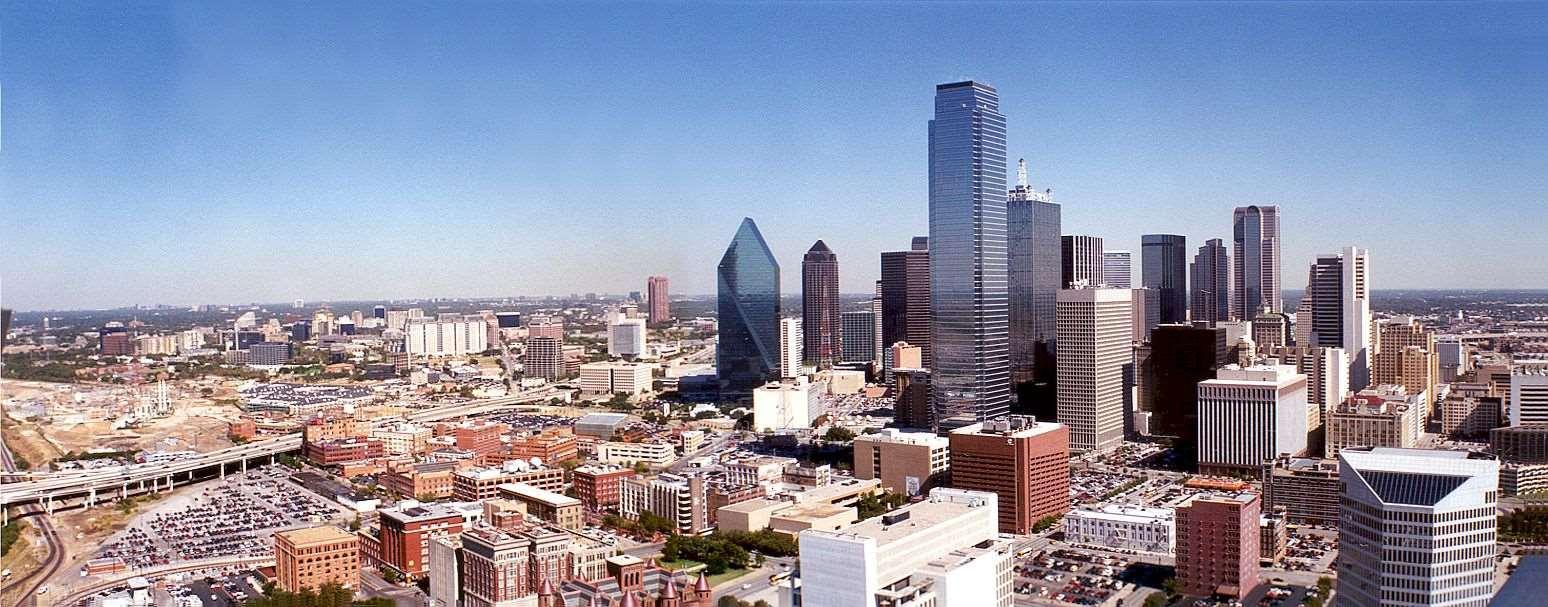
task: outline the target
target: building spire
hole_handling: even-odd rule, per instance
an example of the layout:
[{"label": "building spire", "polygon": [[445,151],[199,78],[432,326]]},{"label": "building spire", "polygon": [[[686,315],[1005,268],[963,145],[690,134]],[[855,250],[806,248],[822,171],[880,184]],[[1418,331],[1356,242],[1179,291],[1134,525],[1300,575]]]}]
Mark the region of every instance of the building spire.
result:
[{"label": "building spire", "polygon": [[1019,189],[1026,190],[1028,187],[1028,177],[1026,163],[1024,158],[1018,159],[1017,178],[1017,184]]}]

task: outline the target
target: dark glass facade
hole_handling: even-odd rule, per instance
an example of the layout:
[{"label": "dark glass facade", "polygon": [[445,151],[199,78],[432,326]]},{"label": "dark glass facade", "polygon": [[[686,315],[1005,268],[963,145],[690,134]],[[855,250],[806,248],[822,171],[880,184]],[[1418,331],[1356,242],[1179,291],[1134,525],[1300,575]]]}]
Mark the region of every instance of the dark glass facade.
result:
[{"label": "dark glass facade", "polygon": [[778,331],[780,312],[780,272],[778,264],[753,220],[745,217],[734,238],[720,261],[717,272],[717,313],[718,317],[717,366],[723,398],[749,398],[752,390],[777,374],[780,345]]},{"label": "dark glass facade", "polygon": [[920,347],[924,367],[929,368],[931,363],[930,332],[930,287],[928,237],[915,237],[912,250],[885,252],[881,253],[882,346],[886,353],[893,344],[901,341]]},{"label": "dark glass facade", "polygon": [[1198,409],[1197,382],[1215,378],[1216,370],[1226,363],[1228,356],[1225,329],[1164,324],[1152,330],[1146,387],[1151,392],[1144,400],[1151,405],[1150,432],[1155,435],[1176,437],[1176,452],[1185,465],[1194,465],[1196,456]]},{"label": "dark glass facade", "polygon": [[1104,243],[1101,237],[1078,235],[1067,235],[1061,237],[1061,288],[1070,288],[1076,285],[1093,287],[1106,284],[1105,275]]},{"label": "dark glass facade", "polygon": [[1280,270],[1280,243],[1279,208],[1275,206],[1254,206],[1236,207],[1233,216],[1234,248],[1233,301],[1234,318],[1253,319],[1265,308],[1275,311],[1282,311]]},{"label": "dark glass facade", "polygon": [[829,369],[842,357],[843,350],[840,320],[838,265],[837,256],[819,239],[804,255],[802,264],[803,304],[803,354],[806,363],[815,365],[820,369]]},{"label": "dark glass facade", "polygon": [[1230,268],[1227,250],[1220,239],[1210,239],[1199,248],[1191,269],[1191,298],[1192,320],[1204,322],[1211,326],[1220,321],[1231,320],[1230,288]]},{"label": "dark glass facade", "polygon": [[1182,323],[1187,321],[1188,303],[1187,280],[1187,256],[1186,239],[1183,235],[1161,234],[1142,235],[1142,286],[1154,290],[1157,297],[1161,323]]},{"label": "dark glass facade", "polygon": [[1005,117],[999,113],[997,91],[988,85],[970,81],[937,85],[933,118],[929,124],[929,224],[932,331],[932,405],[939,428],[950,429],[1005,415],[1009,410],[1008,305],[1006,219],[1006,160]]},{"label": "dark glass facade", "polygon": [[1019,384],[1030,381],[1052,381],[1054,366],[1053,355],[1056,342],[1056,297],[1061,285],[1061,206],[1047,200],[1046,194],[1018,189],[1010,191],[1007,205],[1008,227],[1009,319],[1011,374],[1013,382]]}]

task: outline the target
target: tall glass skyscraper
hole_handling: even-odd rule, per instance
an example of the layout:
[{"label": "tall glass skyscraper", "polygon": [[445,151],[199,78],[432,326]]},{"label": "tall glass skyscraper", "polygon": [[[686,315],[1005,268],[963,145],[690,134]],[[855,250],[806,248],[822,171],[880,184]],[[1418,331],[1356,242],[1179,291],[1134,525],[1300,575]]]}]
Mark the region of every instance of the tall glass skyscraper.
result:
[{"label": "tall glass skyscraper", "polygon": [[717,271],[717,311],[718,315],[717,368],[723,395],[728,398],[749,398],[753,389],[777,375],[779,368],[780,271],[778,264],[753,220],[745,217],[720,262]]},{"label": "tall glass skyscraper", "polygon": [[[1009,344],[1012,382],[1019,385],[1029,381],[1052,384],[1055,373],[1054,351],[1056,342],[1056,295],[1061,286],[1061,206],[1052,202],[1049,191],[1034,191],[1025,181],[1024,161],[1018,171],[1020,183],[1008,192],[1007,209],[1008,224]],[[1028,409],[1041,419],[1051,419],[1052,407],[1046,410]],[[1023,409],[1032,405],[1022,401]]]},{"label": "tall glass skyscraper", "polygon": [[1212,327],[1218,322],[1231,320],[1230,291],[1230,272],[1229,257],[1221,239],[1209,239],[1199,248],[1192,265],[1191,298],[1192,320],[1205,322]]},{"label": "tall glass skyscraper", "polygon": [[1255,319],[1265,307],[1273,311],[1282,311],[1280,267],[1280,219],[1278,206],[1253,206],[1236,207],[1233,214],[1234,247],[1233,270],[1233,309],[1235,319]]},{"label": "tall glass skyscraper", "polygon": [[830,369],[843,355],[839,300],[838,258],[822,240],[818,240],[804,255],[802,264],[804,355],[807,363],[815,365],[820,369]]},{"label": "tall glass skyscraper", "polygon": [[997,91],[986,84],[968,81],[937,85],[933,120],[929,124],[929,213],[933,406],[935,419],[941,428],[953,429],[1009,413],[1008,314],[1005,119],[999,112]]},{"label": "tall glass skyscraper", "polygon": [[1183,323],[1187,321],[1188,300],[1187,283],[1187,253],[1185,236],[1170,234],[1142,234],[1142,287],[1156,290],[1159,300],[1160,322],[1164,324]]}]

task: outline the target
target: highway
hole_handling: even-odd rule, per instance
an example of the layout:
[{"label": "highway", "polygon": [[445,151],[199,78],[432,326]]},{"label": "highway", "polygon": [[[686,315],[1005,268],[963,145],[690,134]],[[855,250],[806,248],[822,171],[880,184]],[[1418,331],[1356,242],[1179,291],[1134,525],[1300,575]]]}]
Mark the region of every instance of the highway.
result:
[{"label": "highway", "polygon": [[[43,548],[47,551],[41,560],[39,567],[9,583],[8,587],[20,588],[21,594],[16,607],[34,607],[37,602],[37,590],[47,583],[58,571],[64,563],[64,551],[63,547],[48,515],[27,516],[30,524],[36,526],[44,542]],[[6,445],[0,444],[0,464],[6,472],[14,472],[16,468],[12,455]],[[36,513],[41,512],[41,506],[30,505],[22,508],[23,512]]]}]

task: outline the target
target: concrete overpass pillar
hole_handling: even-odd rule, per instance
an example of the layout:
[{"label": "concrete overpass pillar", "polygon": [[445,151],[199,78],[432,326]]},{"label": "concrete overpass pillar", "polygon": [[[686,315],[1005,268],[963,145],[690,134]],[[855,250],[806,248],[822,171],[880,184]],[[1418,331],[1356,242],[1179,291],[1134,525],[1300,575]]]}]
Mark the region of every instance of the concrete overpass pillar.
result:
[{"label": "concrete overpass pillar", "polygon": [[96,488],[91,488],[88,493],[85,506],[89,508],[95,505],[96,501]]},{"label": "concrete overpass pillar", "polygon": [[225,462],[221,461],[219,464],[219,478],[224,479],[226,473],[225,468]]},{"label": "concrete overpass pillar", "polygon": [[241,461],[242,472],[246,474],[248,466],[248,461],[245,456]]}]

